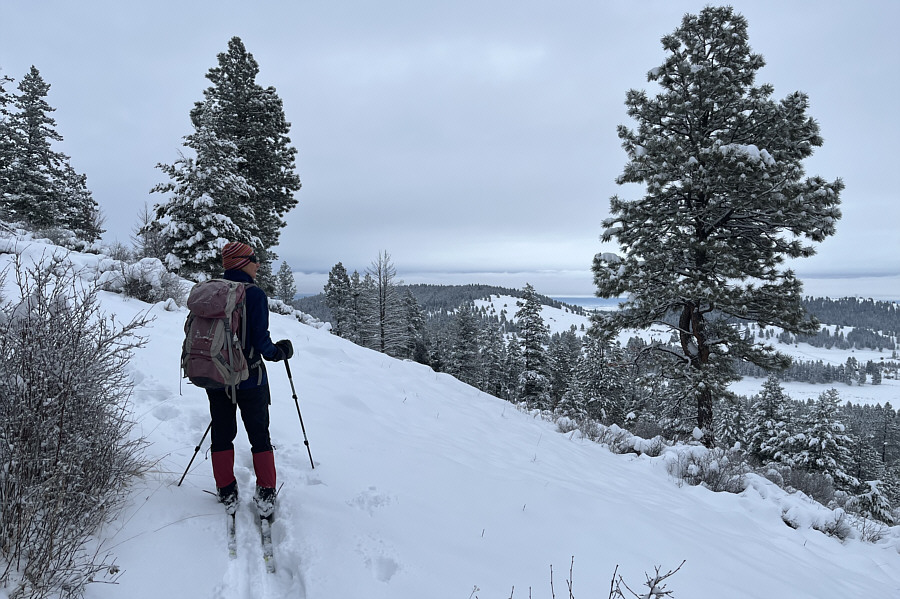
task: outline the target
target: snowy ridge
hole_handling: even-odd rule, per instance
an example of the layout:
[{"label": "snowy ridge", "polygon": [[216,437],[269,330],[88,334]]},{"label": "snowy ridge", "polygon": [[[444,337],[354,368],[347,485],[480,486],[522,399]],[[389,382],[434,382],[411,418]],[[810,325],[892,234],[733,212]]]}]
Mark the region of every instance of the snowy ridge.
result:
[{"label": "snowy ridge", "polygon": [[[104,547],[115,554],[124,573],[117,585],[91,585],[86,597],[269,599],[291,597],[342,599],[503,598],[514,596],[550,597],[550,565],[554,567],[557,594],[564,589],[564,573],[574,555],[574,593],[580,597],[604,597],[615,566],[635,590],[656,564],[670,570],[686,559],[684,567],[668,582],[676,597],[746,599],[790,597],[794,599],[900,596],[900,557],[896,527],[878,544],[828,537],[811,526],[831,516],[801,496],[790,496],[760,477],[740,496],[679,485],[667,474],[667,456],[620,455],[519,411],[511,405],[421,365],[392,359],[281,315],[271,315],[272,337],[294,340],[292,370],[316,468],[311,470],[284,366],[268,364],[272,388],[272,432],[281,491],[274,533],[278,573],[266,575],[249,501],[253,466],[243,430],[236,441],[236,473],[243,498],[238,517],[238,558],[227,558],[223,510],[205,490],[214,490],[207,442],[181,488],[175,486],[209,420],[204,393],[179,379],[178,360],[186,310],[163,303],[151,305],[103,291],[102,308],[125,321],[148,308],[156,319],[146,331],[147,345],[136,353],[130,367],[135,383],[133,412],[158,467],[135,485],[130,506],[104,532]],[[88,267],[98,257],[72,253],[75,262]],[[26,252],[39,258],[41,249],[34,244]],[[788,512],[796,530],[782,520]]]}]

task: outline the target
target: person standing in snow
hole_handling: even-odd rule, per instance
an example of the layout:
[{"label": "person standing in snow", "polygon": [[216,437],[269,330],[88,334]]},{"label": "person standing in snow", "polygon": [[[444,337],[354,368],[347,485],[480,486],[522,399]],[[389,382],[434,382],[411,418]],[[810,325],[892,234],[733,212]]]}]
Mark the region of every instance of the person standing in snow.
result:
[{"label": "person standing in snow", "polygon": [[238,407],[250,442],[257,485],[254,499],[261,517],[269,517],[274,513],[276,490],[276,472],[269,432],[269,406],[271,402],[266,370],[262,358],[271,361],[280,361],[292,358],[293,350],[290,340],[283,340],[273,343],[268,329],[269,323],[268,299],[264,291],[253,283],[259,267],[259,261],[250,245],[238,242],[230,242],[221,250],[225,279],[248,284],[246,290],[246,346],[244,352],[249,368],[249,377],[238,385],[234,399],[223,389],[207,389],[212,420],[211,431],[211,459],[219,499],[230,514],[237,508],[238,496],[237,482],[233,473],[234,457],[234,442],[237,432],[236,412]]}]

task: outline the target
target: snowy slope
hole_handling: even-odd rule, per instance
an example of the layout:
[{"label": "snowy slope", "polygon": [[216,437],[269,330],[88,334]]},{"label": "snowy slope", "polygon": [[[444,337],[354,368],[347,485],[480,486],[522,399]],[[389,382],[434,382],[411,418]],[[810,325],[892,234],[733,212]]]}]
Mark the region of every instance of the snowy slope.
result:
[{"label": "snowy slope", "polygon": [[[566,310],[544,305],[541,311],[541,315],[551,334],[569,331],[572,326],[576,326],[576,334],[581,335],[590,325],[590,319]],[[503,295],[492,295],[486,300],[476,300],[474,304],[476,308],[485,308],[489,314],[499,318],[501,314],[505,314],[507,320],[514,322],[516,312],[520,309],[516,302],[522,302],[520,298]]]},{"label": "snowy slope", "polygon": [[[574,592],[576,597],[606,597],[615,566],[635,590],[656,564],[668,569],[687,563],[668,583],[676,597],[781,598],[900,597],[900,544],[895,533],[876,546],[851,539],[843,543],[805,526],[790,528],[781,520],[783,510],[801,511],[807,521],[818,517],[817,509],[759,479],[742,495],[711,492],[703,488],[680,486],[668,476],[662,458],[613,455],[601,446],[556,432],[555,427],[422,365],[394,360],[283,316],[272,315],[273,338],[292,338],[296,351],[291,366],[316,468],[311,469],[283,365],[269,364],[273,395],[272,432],[282,490],[275,529],[278,573],[266,575],[248,500],[252,482],[250,453],[243,431],[238,435],[236,475],[245,494],[238,524],[238,558],[227,559],[223,510],[205,490],[214,490],[206,444],[182,487],[175,486],[209,420],[203,391],[179,382],[178,361],[185,310],[168,311],[160,304],[149,308],[156,319],[147,330],[148,345],[137,352],[130,367],[135,381],[134,412],[157,467],[136,484],[128,509],[105,532],[105,548],[115,554],[123,573],[117,585],[91,585],[87,598],[264,598],[300,597],[338,599],[506,598],[550,596],[550,569],[553,565],[556,595],[564,597],[570,561],[574,555]],[[104,292],[103,309],[126,320],[149,307],[140,302]],[[74,256],[89,267],[92,257]]]}]

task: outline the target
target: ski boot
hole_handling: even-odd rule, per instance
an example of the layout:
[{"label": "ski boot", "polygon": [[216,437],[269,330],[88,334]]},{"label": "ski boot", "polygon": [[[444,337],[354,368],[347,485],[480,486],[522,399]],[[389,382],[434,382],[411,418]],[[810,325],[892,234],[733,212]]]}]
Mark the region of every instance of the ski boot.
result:
[{"label": "ski boot", "polygon": [[275,488],[263,487],[257,486],[254,501],[257,507],[260,518],[271,521],[274,517],[275,505],[277,492]]},{"label": "ski boot", "polygon": [[238,492],[236,480],[230,484],[223,488],[217,488],[219,502],[223,504],[227,514],[232,515],[236,512],[238,505]]}]

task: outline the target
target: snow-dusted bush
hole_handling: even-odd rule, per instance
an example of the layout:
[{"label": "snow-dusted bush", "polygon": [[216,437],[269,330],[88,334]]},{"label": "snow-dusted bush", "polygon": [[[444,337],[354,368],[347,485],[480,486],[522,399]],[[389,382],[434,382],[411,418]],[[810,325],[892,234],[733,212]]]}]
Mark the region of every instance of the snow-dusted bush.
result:
[{"label": "snow-dusted bush", "polygon": [[619,454],[628,453],[636,453],[635,444],[637,437],[631,433],[614,424],[607,427],[602,427],[596,442],[606,446],[613,453]]},{"label": "snow-dusted bush", "polygon": [[777,469],[780,473],[783,481],[780,486],[789,491],[800,491],[823,505],[828,505],[834,502],[836,495],[833,481],[828,475],[774,464],[770,464],[769,469]]},{"label": "snow-dusted bush", "polygon": [[79,238],[73,231],[63,228],[36,229],[32,234],[35,240],[44,240],[52,244],[69,250],[87,253],[99,253],[101,250],[99,244],[95,242],[90,242]]},{"label": "snow-dusted bush", "polygon": [[27,268],[18,257],[14,267],[19,299],[0,305],[0,587],[4,587],[10,599],[56,596],[81,597],[88,582],[117,570],[91,539],[101,525],[111,517],[125,497],[129,480],[145,468],[141,441],[133,437],[128,404],[132,384],[124,371],[132,350],[144,342],[135,332],[147,322],[141,317],[122,327],[99,312],[96,287],[85,286],[65,257],[53,256]]},{"label": "snow-dusted bush", "polygon": [[666,454],[668,474],[689,485],[695,486],[701,484],[715,492],[741,493],[747,486],[745,476],[748,472],[749,468],[740,452],[731,450],[727,451],[719,448],[710,449],[700,446],[682,446]]},{"label": "snow-dusted bush", "polygon": [[285,315],[292,316],[305,325],[315,328],[324,328],[329,331],[331,327],[330,323],[323,322],[312,316],[294,308],[279,299],[269,298],[269,311],[275,313]]},{"label": "snow-dusted bush", "polygon": [[132,263],[105,257],[98,264],[98,283],[103,290],[121,293],[148,303],[164,301],[171,298],[179,305],[184,305],[188,290],[188,284],[180,277],[168,271],[158,258],[145,258]]}]

